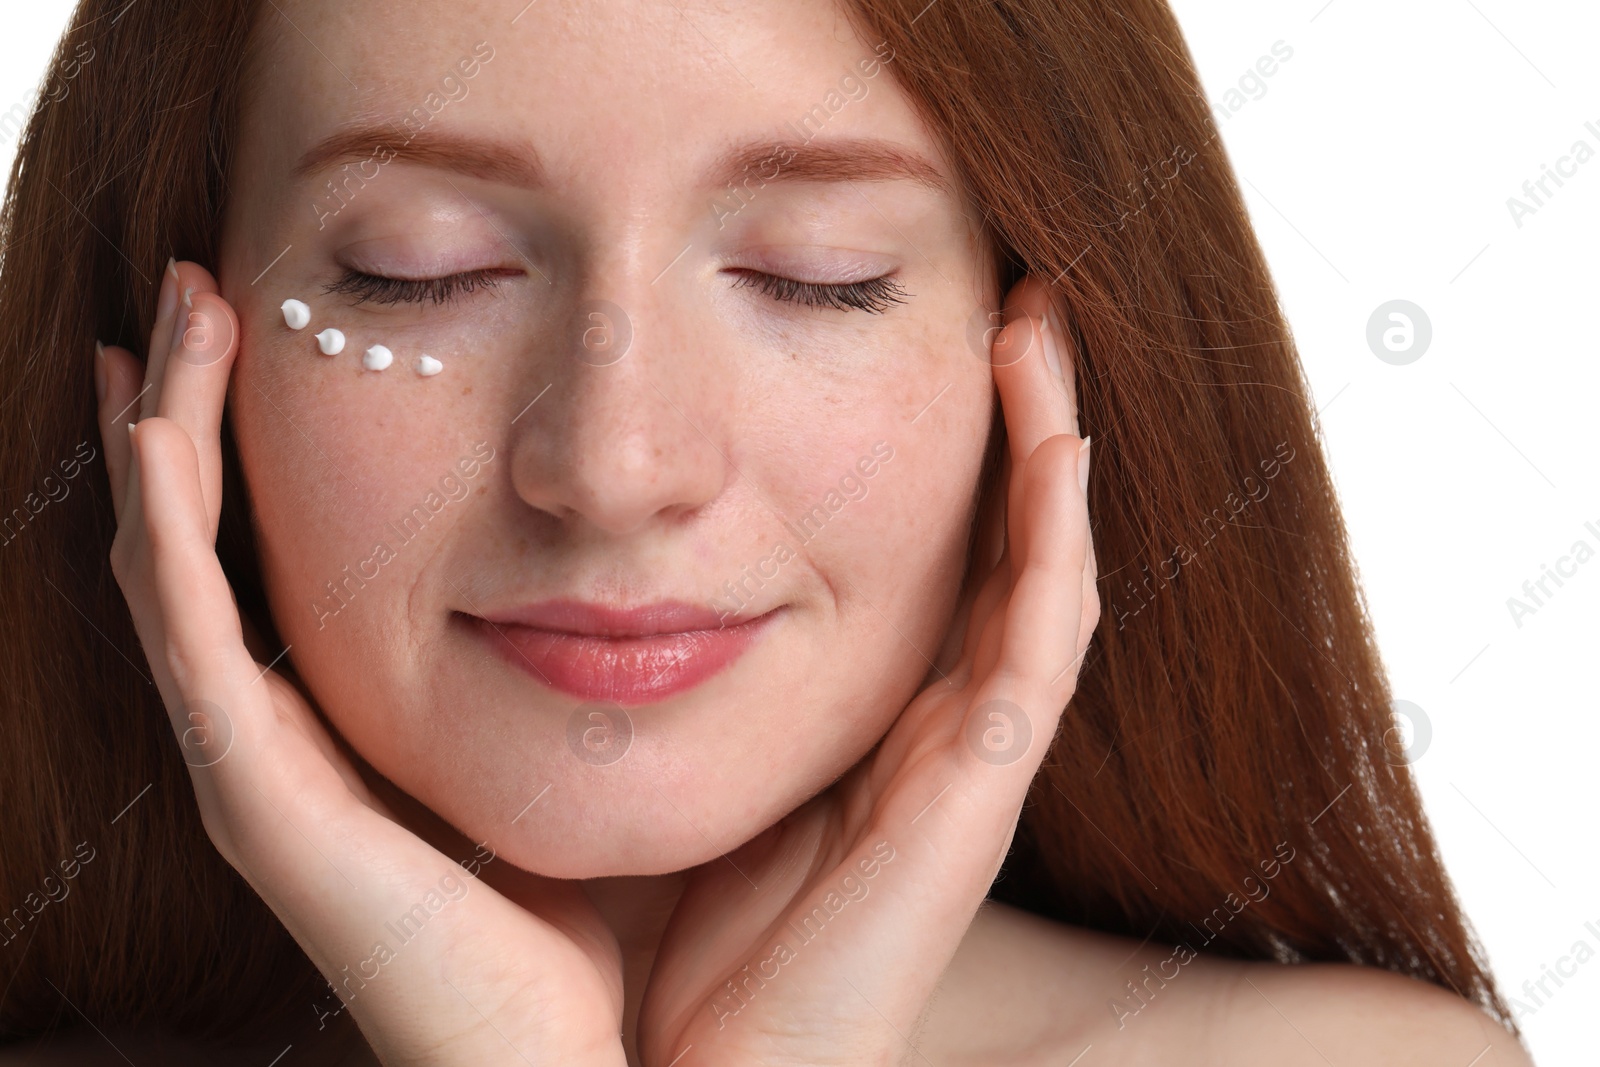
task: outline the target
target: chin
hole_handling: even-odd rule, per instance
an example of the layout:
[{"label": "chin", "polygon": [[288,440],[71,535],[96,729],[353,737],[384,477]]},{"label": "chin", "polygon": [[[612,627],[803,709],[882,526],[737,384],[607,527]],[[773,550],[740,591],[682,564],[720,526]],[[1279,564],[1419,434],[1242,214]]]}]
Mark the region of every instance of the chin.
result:
[{"label": "chin", "polygon": [[713,849],[702,839],[665,844],[659,841],[653,842],[648,852],[639,849],[619,848],[616,842],[589,840],[580,835],[565,846],[549,849],[529,848],[526,840],[513,837],[505,839],[503,851],[491,840],[488,847],[495,848],[497,859],[529,873],[548,878],[582,880],[610,877],[663,875],[695,867],[719,858],[724,852]]},{"label": "chin", "polygon": [[389,779],[408,799],[405,821],[453,854],[492,853],[495,861],[543,877],[569,879],[668,874],[707,863],[744,845],[807,799],[800,771],[764,760],[741,760],[753,773],[735,776],[720,772],[715,759],[669,768],[647,758],[650,746],[636,746],[623,761],[608,767],[545,766],[530,773],[512,773],[494,757],[487,763],[451,760],[449,752],[435,754],[458,769],[447,775],[410,781],[405,773]]},{"label": "chin", "polygon": [[501,824],[482,830],[473,840],[487,843],[498,860],[539,876],[563,879],[661,875],[688,869],[714,860],[737,849],[783,816],[775,813],[770,823],[755,820],[735,826],[725,823],[703,826],[704,835],[689,825],[663,801],[655,809],[636,812],[637,818],[613,820],[599,827],[581,816],[573,817],[551,810],[548,828],[526,831]]}]

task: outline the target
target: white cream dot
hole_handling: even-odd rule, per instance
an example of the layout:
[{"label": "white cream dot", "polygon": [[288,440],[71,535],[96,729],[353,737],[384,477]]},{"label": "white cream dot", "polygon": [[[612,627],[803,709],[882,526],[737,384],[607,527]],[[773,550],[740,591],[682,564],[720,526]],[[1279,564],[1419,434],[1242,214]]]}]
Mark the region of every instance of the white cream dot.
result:
[{"label": "white cream dot", "polygon": [[442,363],[430,355],[423,354],[416,362],[416,372],[422,376],[431,376],[439,373],[442,369]]},{"label": "white cream dot", "polygon": [[284,302],[281,308],[287,325],[292,329],[299,330],[308,325],[310,321],[310,307],[305,303],[296,299],[289,299]]},{"label": "white cream dot", "polygon": [[393,362],[393,354],[388,348],[382,345],[374,345],[367,350],[363,358],[363,366],[369,370],[380,371],[388,367]]},{"label": "white cream dot", "polygon": [[341,352],[345,345],[345,338],[341,330],[330,328],[318,334],[316,338],[321,352],[326,355],[335,355]]}]

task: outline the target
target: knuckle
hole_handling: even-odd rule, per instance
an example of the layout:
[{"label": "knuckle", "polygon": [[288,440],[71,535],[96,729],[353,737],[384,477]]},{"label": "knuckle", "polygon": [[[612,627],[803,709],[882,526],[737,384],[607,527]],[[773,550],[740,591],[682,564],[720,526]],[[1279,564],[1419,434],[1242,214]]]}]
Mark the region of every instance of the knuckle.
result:
[{"label": "knuckle", "polygon": [[163,652],[163,659],[170,676],[181,692],[189,692],[195,675],[193,659],[186,650],[176,642],[169,639],[166,643]]}]

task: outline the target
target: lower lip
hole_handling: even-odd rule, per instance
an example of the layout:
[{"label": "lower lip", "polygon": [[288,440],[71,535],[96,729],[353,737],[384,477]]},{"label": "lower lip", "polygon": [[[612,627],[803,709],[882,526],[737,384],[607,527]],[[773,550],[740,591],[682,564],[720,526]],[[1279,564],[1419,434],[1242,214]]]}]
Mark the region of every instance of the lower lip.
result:
[{"label": "lower lip", "polygon": [[747,622],[723,628],[630,638],[596,637],[472,619],[473,629],[507,662],[557,690],[586,701],[608,701],[623,705],[648,705],[694,687],[730,666],[762,633],[781,609],[776,609]]}]

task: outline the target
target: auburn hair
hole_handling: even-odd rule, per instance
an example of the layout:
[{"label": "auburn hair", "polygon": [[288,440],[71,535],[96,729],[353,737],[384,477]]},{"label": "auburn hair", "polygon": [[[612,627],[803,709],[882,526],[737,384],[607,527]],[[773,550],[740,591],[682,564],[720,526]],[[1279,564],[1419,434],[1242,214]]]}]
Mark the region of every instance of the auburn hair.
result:
[{"label": "auburn hair", "polygon": [[[1073,698],[1025,806],[1012,851],[990,895],[1058,921],[1244,959],[1348,962],[1390,969],[1454,991],[1518,1033],[1444,870],[1409,766],[1393,745],[1391,700],[1295,347],[1186,43],[1165,0],[854,0],[845,7],[863,39],[893,49],[887,68],[946,151],[993,252],[1000,293],[1028,272],[1046,279],[1075,336],[1082,430],[1096,439],[1090,506],[1104,612]],[[234,1042],[268,1037],[267,1021],[320,997],[327,985],[277,919],[206,838],[185,764],[108,559],[116,522],[99,444],[92,367],[96,338],[142,352],[168,256],[215,265],[241,91],[251,78],[254,36],[276,8],[249,0],[82,0],[56,53],[51,82],[24,127],[0,218],[0,464],[13,475],[0,509],[0,716],[0,943],[0,1036],[34,1036],[76,1022],[64,999],[99,1026]],[[231,432],[224,421],[225,500],[218,549],[242,610],[271,634]],[[996,428],[982,485],[992,488],[1003,427]],[[1243,907],[1248,879],[1272,888]]]}]

